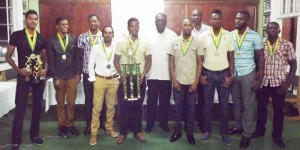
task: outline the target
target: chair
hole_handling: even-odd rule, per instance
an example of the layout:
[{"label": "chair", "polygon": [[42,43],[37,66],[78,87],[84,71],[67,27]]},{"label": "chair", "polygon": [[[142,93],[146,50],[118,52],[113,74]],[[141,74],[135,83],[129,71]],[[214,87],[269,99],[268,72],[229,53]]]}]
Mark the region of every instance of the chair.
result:
[{"label": "chair", "polygon": [[[299,76],[297,76],[295,75],[292,80],[291,87],[287,92],[286,99],[285,97],[285,102],[290,103],[296,103],[296,106],[298,111],[298,115],[296,116],[285,116],[284,119],[286,121],[295,121],[300,120],[300,83]],[[293,94],[293,92],[297,87],[297,95]]]}]

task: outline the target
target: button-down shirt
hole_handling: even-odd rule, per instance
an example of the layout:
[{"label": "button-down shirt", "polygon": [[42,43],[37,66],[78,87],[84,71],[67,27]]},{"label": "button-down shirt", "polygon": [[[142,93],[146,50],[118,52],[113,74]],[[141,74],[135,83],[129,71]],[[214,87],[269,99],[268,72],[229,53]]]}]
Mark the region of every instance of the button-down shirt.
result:
[{"label": "button-down shirt", "polygon": [[[180,42],[182,40],[181,36],[178,36],[176,41],[172,42],[171,48],[169,52],[168,53],[169,55],[173,55],[175,59],[175,75],[180,84],[187,85],[193,84],[195,80],[197,67],[197,56],[204,55],[202,42],[197,39],[199,38],[193,37],[193,38],[187,51],[184,57],[183,54]],[[183,39],[183,43],[186,44],[189,42]]]},{"label": "button-down shirt", "polygon": [[[203,65],[206,69],[214,71],[218,71],[223,70],[229,67],[228,55],[228,51],[233,51],[234,49],[234,41],[232,35],[229,31],[222,29],[221,38],[220,43],[218,48],[215,46],[211,31],[209,30],[205,32],[201,35],[199,36],[199,40],[202,41],[205,55],[204,56],[204,61]],[[220,54],[217,56],[214,54],[216,53]]]},{"label": "button-down shirt", "polygon": [[[96,74],[103,76],[107,76],[105,77],[111,76],[117,74],[117,70],[115,68],[113,63],[114,57],[115,47],[116,49],[115,43],[112,43],[110,47],[106,47],[102,41],[100,44],[96,44],[96,45],[92,47],[90,54],[89,63],[89,79],[87,79],[91,82],[95,81],[95,74]],[[109,54],[111,54],[111,58],[110,59],[108,58]],[[107,67],[110,66],[110,68]]]},{"label": "button-down shirt", "polygon": [[171,48],[171,42],[176,40],[178,38],[177,37],[176,33],[166,28],[163,33],[160,33],[156,31],[150,32],[152,33],[147,34],[148,37],[146,41],[149,43],[149,48],[152,54],[152,64],[150,69],[147,74],[147,79],[164,80],[170,80],[169,63],[168,59],[169,57],[167,53]]},{"label": "button-down shirt", "polygon": [[193,27],[192,34],[195,38],[196,37],[200,36],[200,35],[211,28],[211,27],[205,24],[201,23],[201,27],[199,31],[194,28]]},{"label": "button-down shirt", "polygon": [[234,67],[235,67],[234,71],[234,75],[237,76],[242,76],[246,75],[255,70],[255,67],[256,65],[254,61],[255,51],[258,50],[263,49],[262,38],[258,33],[252,30],[248,27],[247,28],[247,32],[243,42],[240,48],[239,49],[236,36],[236,32],[238,32],[238,30],[235,30],[231,32],[233,34],[234,38],[234,43],[235,51],[234,55],[235,63]]},{"label": "button-down shirt", "polygon": [[[288,62],[296,59],[295,51],[292,43],[286,40],[280,38],[277,49],[273,56],[270,55],[268,51],[267,43],[267,39],[264,39],[263,45],[264,45],[265,68],[264,72],[264,76],[262,84],[265,86],[268,86],[269,82],[271,87],[276,87],[282,85],[282,83],[286,81],[286,74],[287,72]],[[272,45],[275,46],[275,43]]]},{"label": "button-down shirt", "polygon": [[[89,73],[88,69],[88,65],[90,54],[91,49],[92,47],[92,43],[89,36],[89,32],[88,31],[86,32],[81,34],[78,39],[78,45],[77,43],[78,48],[84,49],[83,50],[84,53],[83,58],[83,71],[82,69],[83,73],[89,74],[87,73]],[[102,38],[102,34],[100,30],[99,32],[98,39],[96,42],[96,44],[102,43],[101,42]],[[97,38],[96,35],[91,36],[96,39]]]},{"label": "button-down shirt", "polygon": [[[140,40],[139,38],[135,40],[134,43],[138,42],[137,50],[136,51],[134,57],[136,59],[136,63],[140,63],[140,73],[142,73],[144,71],[146,56],[151,55],[151,53],[149,49],[148,43],[145,43],[147,42]],[[120,59],[120,64],[128,64],[129,62],[129,58],[127,57],[128,45],[128,39],[126,38],[124,38],[117,43],[115,53],[116,54],[122,57]]]}]

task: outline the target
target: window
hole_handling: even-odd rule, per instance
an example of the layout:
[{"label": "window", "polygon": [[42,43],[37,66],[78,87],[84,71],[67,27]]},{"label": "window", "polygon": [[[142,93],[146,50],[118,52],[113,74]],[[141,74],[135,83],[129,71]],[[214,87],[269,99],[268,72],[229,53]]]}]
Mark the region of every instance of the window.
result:
[{"label": "window", "polygon": [[1,0],[0,3],[0,34],[0,61],[4,61],[4,57],[6,53],[7,49],[7,46],[9,39],[11,32],[12,34],[13,22],[11,18],[13,18],[12,15],[12,1],[10,0]]},{"label": "window", "polygon": [[280,16],[278,17],[282,18],[289,17],[294,17],[300,15],[298,14],[300,11],[300,1],[298,0],[281,0],[279,1],[280,7]]}]

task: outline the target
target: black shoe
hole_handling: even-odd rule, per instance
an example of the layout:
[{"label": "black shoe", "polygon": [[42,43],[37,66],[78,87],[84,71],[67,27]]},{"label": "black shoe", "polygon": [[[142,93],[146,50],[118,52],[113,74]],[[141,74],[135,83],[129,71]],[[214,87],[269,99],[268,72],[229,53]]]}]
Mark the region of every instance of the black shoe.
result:
[{"label": "black shoe", "polygon": [[191,145],[195,145],[195,140],[193,134],[186,134],[187,139],[188,141]]},{"label": "black shoe", "polygon": [[67,129],[68,130],[66,126],[60,126],[59,129],[59,135],[60,137],[67,138],[68,137],[67,133]]},{"label": "black shoe", "polygon": [[243,149],[249,147],[250,143],[251,143],[251,139],[247,137],[243,137],[240,142],[240,148]]},{"label": "black shoe", "polygon": [[160,127],[164,130],[162,131],[169,133],[170,131],[170,129],[167,123],[160,123]]},{"label": "black shoe", "polygon": [[90,127],[86,127],[84,131],[84,135],[87,136],[85,135],[90,135],[91,132],[91,128]]},{"label": "black shoe", "polygon": [[68,128],[68,132],[74,136],[77,136],[81,133],[73,126],[69,127]]},{"label": "black shoe", "polygon": [[153,126],[147,124],[145,130],[146,133],[151,133],[152,131]]},{"label": "black shoe", "polygon": [[273,140],[280,148],[284,148],[285,146],[285,144],[280,137],[278,138],[273,138]]},{"label": "black shoe", "polygon": [[181,136],[182,135],[181,132],[179,133],[174,133],[169,140],[170,142],[174,142],[178,140]]},{"label": "black shoe", "polygon": [[252,135],[251,137],[254,138],[260,137],[265,135],[265,132],[260,130],[256,130]]},{"label": "black shoe", "polygon": [[12,144],[11,150],[19,150],[20,149],[20,145],[18,144]]},{"label": "black shoe", "polygon": [[230,129],[228,133],[231,135],[234,134],[239,134],[243,132],[243,130],[239,128],[234,127]]},{"label": "black shoe", "polygon": [[39,137],[33,137],[35,138],[31,138],[31,140],[34,144],[38,145],[42,145],[44,143],[42,139]]}]

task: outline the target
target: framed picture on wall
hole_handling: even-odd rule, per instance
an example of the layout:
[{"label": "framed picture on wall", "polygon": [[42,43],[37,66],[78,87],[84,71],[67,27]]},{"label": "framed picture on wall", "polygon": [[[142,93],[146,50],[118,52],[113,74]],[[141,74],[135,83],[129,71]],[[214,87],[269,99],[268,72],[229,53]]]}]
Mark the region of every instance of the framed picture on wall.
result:
[{"label": "framed picture on wall", "polygon": [[28,10],[28,0],[23,0],[22,2],[23,10],[23,14],[25,14]]},{"label": "framed picture on wall", "polygon": [[264,13],[269,12],[271,12],[271,4],[270,0],[265,0],[264,3],[264,7],[263,11],[264,9]]},{"label": "framed picture on wall", "polygon": [[267,34],[266,30],[268,29],[264,28],[263,29],[263,38],[267,38]]},{"label": "framed picture on wall", "polygon": [[270,21],[270,18],[271,14],[269,13],[263,15],[265,16],[262,18],[264,18],[263,23],[263,25],[265,28]]}]

